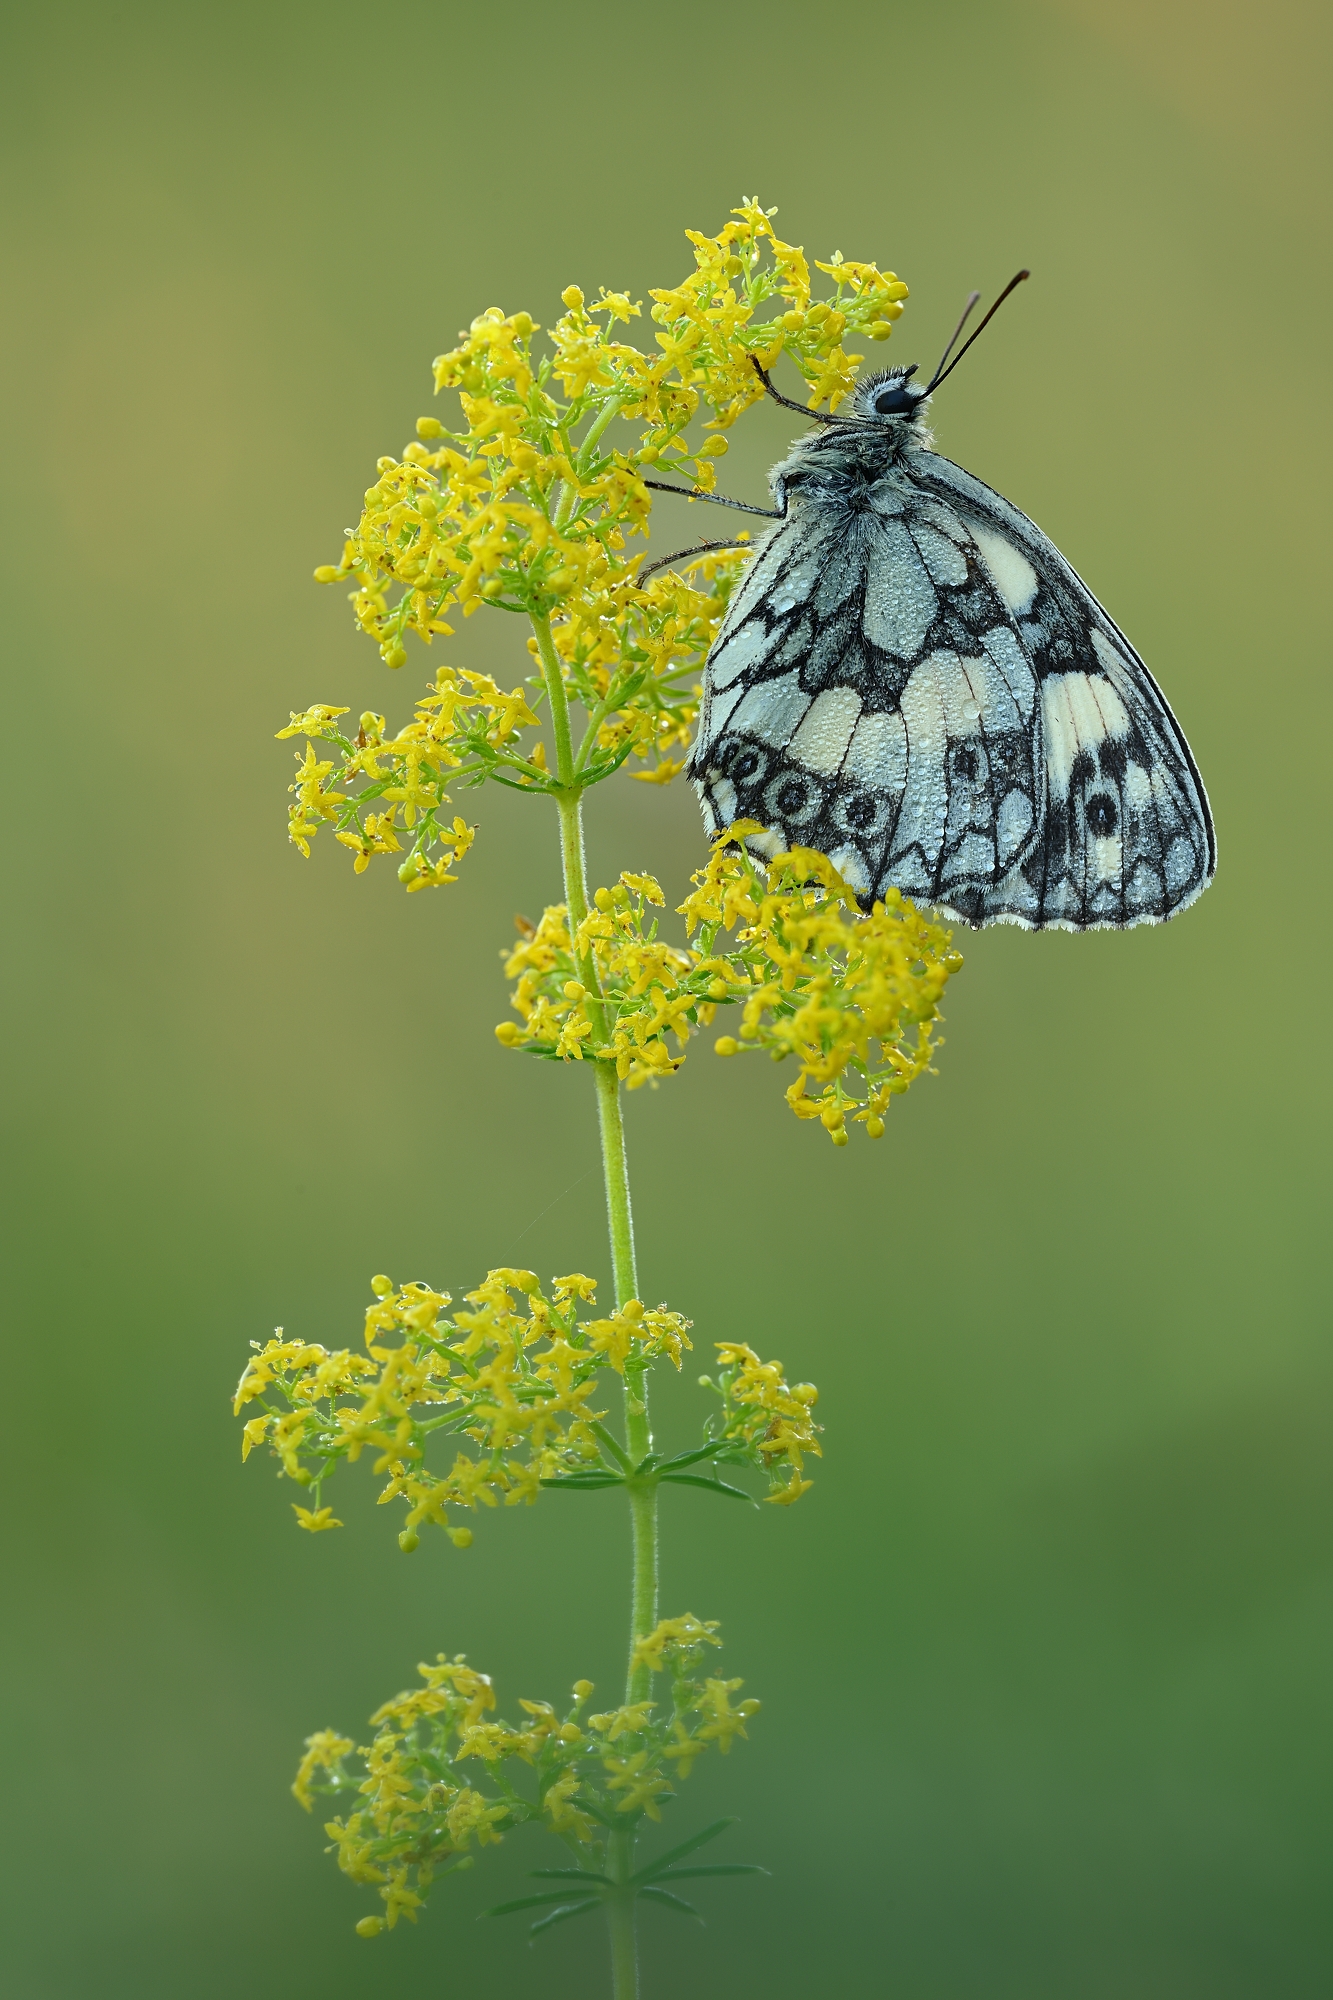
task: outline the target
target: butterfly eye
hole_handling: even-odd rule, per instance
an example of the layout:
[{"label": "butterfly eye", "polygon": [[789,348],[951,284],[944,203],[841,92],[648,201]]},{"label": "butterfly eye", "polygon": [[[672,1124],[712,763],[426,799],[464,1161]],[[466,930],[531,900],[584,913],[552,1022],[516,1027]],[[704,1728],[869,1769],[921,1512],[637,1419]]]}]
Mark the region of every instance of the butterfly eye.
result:
[{"label": "butterfly eye", "polygon": [[876,413],[885,416],[909,411],[914,405],[915,399],[902,385],[882,391],[874,400],[873,408]]}]

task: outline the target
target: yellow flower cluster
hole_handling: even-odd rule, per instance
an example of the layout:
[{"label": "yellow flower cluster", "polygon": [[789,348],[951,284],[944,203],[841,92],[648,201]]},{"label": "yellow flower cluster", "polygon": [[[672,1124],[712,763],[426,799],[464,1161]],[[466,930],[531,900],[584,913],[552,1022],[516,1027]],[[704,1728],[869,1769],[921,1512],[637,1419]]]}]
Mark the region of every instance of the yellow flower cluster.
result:
[{"label": "yellow flower cluster", "polygon": [[699,1021],[713,1018],[715,976],[697,972],[694,954],[659,939],[651,908],[664,906],[663,891],[652,877],[623,873],[614,889],[598,889],[590,912],[571,937],[567,909],[562,905],[549,907],[536,927],[522,926],[522,942],[506,954],[505,976],[517,982],[511,1000],[523,1023],[502,1023],[495,1031],[502,1044],[553,1058],[582,1060],[586,1054],[614,1061],[620,1078],[632,1089],[673,1072],[684,1058],[680,1052]]},{"label": "yellow flower cluster", "polygon": [[[459,428],[425,416],[399,458],[382,456],[340,560],[314,572],[320,582],[351,581],[354,613],[393,668],[405,664],[407,631],[426,641],[451,630],[443,615],[454,604],[467,616],[482,605],[526,613],[552,644],[589,716],[588,782],[632,754],[656,757],[653,776],[673,776],[668,749],[687,736],[693,710],[675,678],[704,655],[721,617],[738,556],[709,557],[702,591],[675,578],[638,586],[632,541],[647,534],[653,496],[645,478],[665,470],[697,491],[711,491],[726,429],[763,394],[753,361],[770,368],[785,351],[810,384],[810,406],[846,395],[862,356],[844,352],[846,335],[887,338],[908,290],[893,273],[837,256],[814,267],[827,278],[826,297],[814,297],[808,259],[774,234],[769,212],[747,199],[715,237],[689,231],[696,269],[677,286],[651,291],[656,353],[616,336],[642,315],[641,304],[605,290],[590,304],[576,285],[563,293],[564,312],[544,339],[530,314],[489,308],[434,363],[435,388],[458,393]],[[606,439],[614,421],[634,430],[618,447]],[[708,435],[688,435],[700,415]]]},{"label": "yellow flower cluster", "polygon": [[763,394],[749,357],[753,353],[767,370],[785,351],[810,383],[810,408],[827,398],[833,408],[849,392],[863,355],[846,355],[840,343],[847,332],[886,341],[909,293],[893,272],[880,273],[874,264],[844,261],[840,252],[815,266],[833,281],[829,299],[813,300],[809,265],[801,249],[779,240],[771,226],[771,211],[747,199],[716,238],[687,231],[695,252],[696,271],[674,290],[653,290],[653,317],[664,329],[657,339],[664,355],[717,412],[715,423],[724,428]]},{"label": "yellow flower cluster", "polygon": [[[696,1676],[704,1645],[717,1646],[716,1624],[687,1615],[664,1621],[640,1642],[635,1661],[671,1680],[670,1703],[661,1713],[651,1698],[585,1718],[593,1683],[579,1680],[562,1715],[548,1702],[520,1700],[526,1720],[515,1727],[493,1717],[496,1700],[491,1680],[457,1656],[419,1665],[422,1685],[402,1692],[374,1712],[374,1740],[354,1750],[352,1739],[326,1729],[308,1737],[291,1791],[307,1812],[318,1795],[347,1799],[350,1809],[325,1825],[343,1870],[355,1883],[377,1888],[385,1911],[359,1920],[356,1932],[369,1938],[415,1917],[434,1878],[469,1865],[471,1848],[497,1843],[513,1826],[540,1823],[575,1847],[592,1883],[603,1879],[608,1837],[644,1816],[660,1820],[662,1803],[712,1744],[725,1754],[760,1705],[756,1700],[731,1701],[743,1682]],[[508,1760],[519,1760],[535,1778],[520,1792],[505,1773]],[[560,1903],[569,1891],[507,1907]],[[356,1754],[362,1769],[349,1772],[346,1760]]]},{"label": "yellow flower cluster", "polygon": [[[887,1105],[931,1065],[932,1034],[947,981],[963,964],[947,930],[924,916],[892,887],[867,916],[859,911],[854,894],[823,854],[800,848],[778,855],[763,873],[749,855],[727,843],[763,833],[754,822],[741,822],[714,845],[713,857],[681,909],[691,934],[698,932],[704,955],[717,955],[717,936],[726,929],[738,931],[734,956],[747,966],[751,983],[742,1000],[738,1037],[719,1037],[717,1053],[731,1056],[746,1048],[764,1048],[775,1060],[796,1057],[800,1072],[785,1097],[798,1118],[820,1120],[835,1144],[846,1145],[848,1113],[872,1137],[882,1136]],[[807,1094],[811,1083],[821,1087],[818,1097]]]},{"label": "yellow flower cluster", "polygon": [[[548,1296],[530,1271],[498,1268],[449,1316],[450,1296],[418,1282],[397,1286],[384,1275],[371,1280],[375,1301],[366,1313],[366,1354],[286,1340],[281,1330],[251,1357],[235,1394],[236,1413],[259,1406],[243,1427],[242,1453],[267,1443],[287,1477],[314,1490],[315,1508],[296,1507],[298,1524],[311,1533],[341,1525],[320,1501],[322,1482],[343,1459],[354,1463],[368,1447],[377,1454],[373,1470],[388,1477],[380,1502],[402,1499],[408,1508],[400,1546],[414,1550],[422,1521],[436,1522],[463,1548],[473,1539],[467,1524],[451,1524],[450,1511],[534,1502],[541,1484],[610,1485],[622,1476],[619,1459],[604,1457],[603,1413],[590,1407],[601,1372],[640,1369],[664,1355],[679,1369],[690,1325],[680,1314],[632,1300],[607,1317],[578,1317],[581,1305],[595,1301],[595,1281],[579,1273],[553,1279]],[[439,1470],[426,1463],[436,1433],[454,1460]]]},{"label": "yellow flower cluster", "polygon": [[[545,788],[545,769],[517,749],[518,732],[538,722],[521,690],[506,693],[487,675],[442,666],[409,722],[395,735],[387,735],[384,716],[363,712],[354,738],[339,725],[347,709],[320,704],[292,717],[277,738],[306,737],[305,757],[298,755],[294,805],[289,809],[289,837],[308,858],[310,841],[325,822],[335,826],[337,840],[355,851],[355,872],[362,873],[374,855],[402,852],[405,835],[408,854],[397,870],[409,891],[456,880],[448,870],[471,846],[476,831],[458,816],[448,819],[449,783],[473,786],[509,770],[517,784]],[[321,762],[313,748],[316,741],[334,744],[338,756]],[[337,789],[356,784],[355,793]]]},{"label": "yellow flower cluster", "polygon": [[703,1379],[721,1398],[723,1409],[709,1420],[708,1435],[718,1443],[718,1460],[758,1462],[769,1473],[771,1490],[766,1497],[771,1504],[788,1505],[800,1499],[814,1483],[802,1476],[804,1455],[823,1456],[812,1413],[819,1394],[813,1383],[787,1384],[781,1362],[764,1362],[747,1344],[718,1342],[720,1367],[716,1383]]},{"label": "yellow flower cluster", "polygon": [[713,1021],[719,1006],[740,1007],[737,1035],[718,1038],[720,1055],[761,1047],[777,1060],[794,1056],[800,1073],[785,1095],[797,1117],[820,1120],[835,1144],[847,1144],[847,1117],[878,1138],[889,1101],[929,1067],[944,984],[963,962],[946,932],[893,890],[866,916],[825,856],[801,848],[779,856],[765,869],[734,843],[763,829],[744,821],[720,839],[680,910],[698,947],[684,949],[661,939],[652,910],[665,904],[654,878],[623,873],[614,889],[599,889],[587,917],[571,932],[566,908],[554,905],[506,957],[517,1021],[496,1027],[502,1044],[554,1059],[610,1060],[630,1089],[671,1074],[680,1066],[690,1034]]}]

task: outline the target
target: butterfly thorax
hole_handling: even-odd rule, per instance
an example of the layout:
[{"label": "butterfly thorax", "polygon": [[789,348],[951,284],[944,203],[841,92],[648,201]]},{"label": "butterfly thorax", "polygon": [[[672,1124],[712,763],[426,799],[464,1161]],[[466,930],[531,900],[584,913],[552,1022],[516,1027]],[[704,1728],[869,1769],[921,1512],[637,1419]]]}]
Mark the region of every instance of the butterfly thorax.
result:
[{"label": "butterfly thorax", "polygon": [[877,386],[894,378],[880,377],[858,387],[836,419],[794,441],[786,458],[773,468],[769,481],[778,506],[804,489],[812,501],[846,505],[854,512],[874,505],[872,490],[910,453],[930,449],[934,439],[924,416],[924,396],[906,411],[883,415],[874,412],[870,396]]}]

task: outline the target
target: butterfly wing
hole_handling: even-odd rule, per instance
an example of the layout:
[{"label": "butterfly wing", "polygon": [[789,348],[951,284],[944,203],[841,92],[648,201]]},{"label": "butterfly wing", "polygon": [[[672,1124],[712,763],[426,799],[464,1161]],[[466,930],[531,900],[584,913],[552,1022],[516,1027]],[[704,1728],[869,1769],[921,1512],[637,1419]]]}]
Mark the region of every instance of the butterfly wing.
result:
[{"label": "butterfly wing", "polygon": [[1019,511],[953,463],[925,451],[912,453],[852,503],[834,490],[792,491],[787,517],[759,548],[710,654],[691,770],[712,832],[743,816],[761,820],[769,833],[749,844],[769,853],[797,843],[826,851],[866,906],[891,885],[977,924],[1001,921],[1076,929],[1163,920],[1194,899],[1211,878],[1215,852],[1205,796],[1185,740],[1147,669],[1058,551]]},{"label": "butterfly wing", "polygon": [[1027,517],[973,475],[934,453],[917,453],[911,461],[917,483],[960,515],[992,576],[1038,684],[1041,782],[1032,848],[983,894],[980,921],[1009,920],[1033,927],[1118,928],[1165,920],[1197,899],[1216,871],[1215,835],[1204,787],[1182,731],[1146,665],[1060,552]]}]

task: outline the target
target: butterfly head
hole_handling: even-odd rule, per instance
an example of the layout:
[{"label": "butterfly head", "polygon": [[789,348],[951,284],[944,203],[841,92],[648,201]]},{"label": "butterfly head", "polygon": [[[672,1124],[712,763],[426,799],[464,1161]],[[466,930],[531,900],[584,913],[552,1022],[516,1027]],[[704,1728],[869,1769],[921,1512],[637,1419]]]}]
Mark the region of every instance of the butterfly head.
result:
[{"label": "butterfly head", "polygon": [[890,423],[896,427],[913,419],[929,394],[927,388],[910,381],[917,368],[913,365],[880,373],[859,382],[839,415],[873,423]]}]

